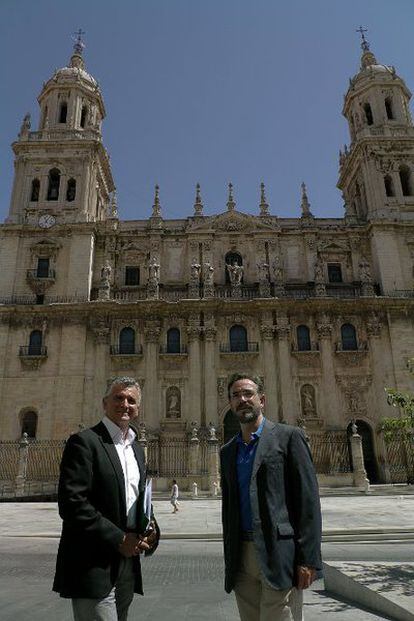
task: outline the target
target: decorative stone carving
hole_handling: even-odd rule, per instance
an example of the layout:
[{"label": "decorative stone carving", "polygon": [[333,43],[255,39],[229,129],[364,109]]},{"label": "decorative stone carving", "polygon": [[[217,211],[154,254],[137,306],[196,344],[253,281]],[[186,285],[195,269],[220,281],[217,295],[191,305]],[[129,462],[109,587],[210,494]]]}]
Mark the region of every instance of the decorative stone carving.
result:
[{"label": "decorative stone carving", "polygon": [[378,316],[374,311],[370,316],[366,323],[366,327],[368,336],[371,337],[380,337],[381,335],[382,324]]},{"label": "decorative stone carving", "polygon": [[108,338],[110,331],[107,318],[103,316],[94,316],[90,317],[89,324],[90,329],[93,331],[95,339],[96,344],[105,344],[108,342]]},{"label": "decorative stone carving", "polygon": [[290,335],[291,331],[291,327],[289,323],[289,320],[287,316],[281,316],[277,318],[277,319],[275,331],[279,339],[287,339]]},{"label": "decorative stone carving", "polygon": [[368,375],[364,376],[339,375],[341,376],[336,376],[336,381],[343,391],[345,395],[345,411],[354,418],[365,414],[367,410],[364,393],[371,384],[372,382],[372,376]]},{"label": "decorative stone carving", "polygon": [[158,320],[146,320],[144,327],[144,335],[146,343],[158,343],[160,334],[160,324]]},{"label": "decorative stone carving", "polygon": [[227,382],[227,378],[225,377],[218,377],[217,380],[217,391],[220,398],[221,399],[225,399],[227,395],[226,396]]},{"label": "decorative stone carving", "polygon": [[328,315],[324,312],[319,318],[316,323],[317,330],[318,332],[319,338],[330,338],[332,333],[333,327],[330,319]]},{"label": "decorative stone carving", "polygon": [[260,332],[263,339],[264,340],[273,340],[274,334],[274,329],[273,325],[265,324],[261,324],[260,328]]}]

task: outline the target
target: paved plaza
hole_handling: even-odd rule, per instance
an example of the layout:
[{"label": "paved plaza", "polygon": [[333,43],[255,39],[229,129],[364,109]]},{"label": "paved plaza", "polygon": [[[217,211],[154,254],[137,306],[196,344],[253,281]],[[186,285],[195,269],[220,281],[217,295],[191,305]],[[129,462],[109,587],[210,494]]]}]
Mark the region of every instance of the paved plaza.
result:
[{"label": "paved plaza", "polygon": [[[237,621],[238,617],[233,595],[224,594],[222,548],[220,538],[220,499],[183,500],[178,514],[173,515],[168,500],[156,499],[153,505],[164,537],[156,554],[151,558],[143,559],[145,597],[135,597],[129,619],[159,621],[200,620]],[[69,621],[71,617],[70,603],[50,591],[60,530],[60,523],[56,503],[1,503],[0,508],[0,552],[2,560],[0,571],[0,618],[4,621]],[[361,496],[322,498],[325,540],[323,550],[325,561],[357,560],[369,565],[371,560],[392,561],[413,558],[414,549],[410,533],[414,531],[414,496],[401,495],[390,497]],[[334,621],[371,621],[388,618],[366,612],[348,601],[329,596],[324,590],[323,582],[319,581],[306,594],[306,621],[319,621],[327,616]],[[376,540],[368,544],[361,543],[361,534],[376,531]],[[406,542],[394,541],[397,530],[400,537],[408,537]],[[344,539],[344,534],[355,535],[355,541]]]}]

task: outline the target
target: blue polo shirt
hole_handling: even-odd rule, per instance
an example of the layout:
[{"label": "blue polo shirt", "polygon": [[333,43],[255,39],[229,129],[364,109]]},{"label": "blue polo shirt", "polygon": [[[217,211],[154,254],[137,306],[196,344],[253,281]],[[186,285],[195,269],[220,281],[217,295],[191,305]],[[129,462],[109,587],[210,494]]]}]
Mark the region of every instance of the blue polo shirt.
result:
[{"label": "blue polo shirt", "polygon": [[253,531],[252,520],[252,516],[249,491],[254,459],[257,448],[258,441],[263,429],[265,418],[263,420],[256,432],[252,433],[250,442],[247,444],[243,441],[241,431],[237,437],[237,474],[239,497],[239,504],[241,520],[241,529],[244,531]]}]

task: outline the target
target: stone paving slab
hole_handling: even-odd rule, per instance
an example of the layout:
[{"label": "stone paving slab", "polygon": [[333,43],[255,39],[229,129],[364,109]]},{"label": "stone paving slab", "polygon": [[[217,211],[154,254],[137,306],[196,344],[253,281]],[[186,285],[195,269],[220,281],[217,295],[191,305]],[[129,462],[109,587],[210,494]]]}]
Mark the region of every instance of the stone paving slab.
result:
[{"label": "stone paving slab", "polygon": [[347,594],[352,600],[381,612],[390,614],[393,618],[402,621],[414,620],[414,563],[408,562],[391,562],[387,561],[375,562],[358,561],[336,562],[331,561],[325,565],[325,577],[327,587],[334,593]]}]

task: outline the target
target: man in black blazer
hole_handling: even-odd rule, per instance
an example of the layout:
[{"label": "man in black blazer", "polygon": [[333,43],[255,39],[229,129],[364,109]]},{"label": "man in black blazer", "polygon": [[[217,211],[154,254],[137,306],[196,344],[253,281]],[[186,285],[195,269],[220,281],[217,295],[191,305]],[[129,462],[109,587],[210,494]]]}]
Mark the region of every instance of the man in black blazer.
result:
[{"label": "man in black blazer", "polygon": [[53,587],[62,597],[71,598],[75,621],[125,621],[134,592],[143,595],[139,554],[153,552],[158,543],[159,531],[155,521],[149,521],[144,510],[146,478],[144,453],[136,440],[136,432],[129,426],[138,416],[141,397],[140,387],[134,378],[120,377],[112,379],[103,400],[104,418],[95,426],[73,435],[68,439],[62,458],[58,494],[59,513],[63,520],[63,524]]},{"label": "man in black blazer", "polygon": [[270,421],[264,417],[265,396],[260,378],[246,374],[236,374],[230,380],[228,386],[230,406],[241,424],[241,433],[230,440],[221,450],[222,515],[225,565],[225,588],[227,592],[235,591],[241,621],[296,621],[302,619],[302,591],[310,586],[321,566],[321,516],[317,481],[309,449],[303,433],[299,428]]}]

